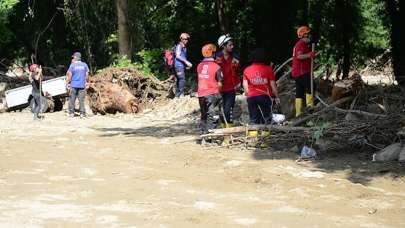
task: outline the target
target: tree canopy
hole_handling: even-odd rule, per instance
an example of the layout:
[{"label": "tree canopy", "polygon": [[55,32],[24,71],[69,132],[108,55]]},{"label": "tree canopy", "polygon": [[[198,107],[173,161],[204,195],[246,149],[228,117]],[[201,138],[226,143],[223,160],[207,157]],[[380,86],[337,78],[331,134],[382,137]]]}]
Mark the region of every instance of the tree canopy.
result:
[{"label": "tree canopy", "polygon": [[394,0],[288,0],[282,1],[248,0],[114,0],[1,0],[0,5],[0,57],[24,63],[35,61],[44,65],[55,66],[61,64],[66,65],[73,51],[81,51],[93,71],[120,61],[124,55],[131,61],[154,73],[158,72],[163,62],[161,53],[165,49],[173,46],[181,32],[188,32],[192,38],[189,47],[190,59],[195,62],[201,59],[200,52],[201,46],[209,41],[215,43],[219,36],[225,33],[230,33],[234,39],[243,63],[247,63],[249,50],[258,46],[265,47],[271,54],[271,62],[280,63],[292,56],[292,48],[296,40],[296,28],[301,25],[310,25],[317,38],[317,49],[322,51],[319,58],[323,63],[332,64],[343,63],[343,73],[347,75],[349,70],[363,65],[366,61],[392,48],[396,76],[405,75],[404,34],[399,21],[403,21],[404,1]]}]

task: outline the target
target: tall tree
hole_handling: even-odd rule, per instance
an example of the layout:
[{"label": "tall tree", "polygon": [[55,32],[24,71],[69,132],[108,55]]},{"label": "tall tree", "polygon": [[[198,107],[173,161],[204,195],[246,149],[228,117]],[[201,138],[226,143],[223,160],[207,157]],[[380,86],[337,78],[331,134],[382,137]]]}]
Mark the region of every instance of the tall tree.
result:
[{"label": "tall tree", "polygon": [[405,4],[403,0],[385,0],[390,20],[391,26],[391,42],[393,57],[394,73],[396,77],[401,78],[405,77],[405,37],[403,23],[405,19],[404,13],[405,14],[404,4]]},{"label": "tall tree", "polygon": [[218,20],[220,29],[223,34],[229,33],[229,21],[226,12],[226,1],[224,0],[215,0],[217,12],[218,18]]},{"label": "tall tree", "polygon": [[120,55],[125,56],[129,59],[133,58],[132,57],[131,39],[130,36],[128,20],[128,0],[116,0],[117,11],[118,27],[118,35],[119,53]]}]

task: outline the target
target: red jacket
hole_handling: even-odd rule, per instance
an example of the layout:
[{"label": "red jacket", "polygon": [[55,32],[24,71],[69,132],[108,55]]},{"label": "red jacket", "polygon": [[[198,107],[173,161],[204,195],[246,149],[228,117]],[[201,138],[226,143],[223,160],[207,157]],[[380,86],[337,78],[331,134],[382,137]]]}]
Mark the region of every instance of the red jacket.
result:
[{"label": "red jacket", "polygon": [[275,76],[272,67],[264,64],[258,63],[253,63],[251,66],[247,67],[244,71],[243,79],[247,81],[248,83],[248,92],[247,96],[252,97],[264,95],[273,96],[273,92],[270,83],[271,81],[275,81]]},{"label": "red jacket", "polygon": [[204,60],[197,66],[198,84],[198,97],[208,96],[209,95],[219,93],[219,90],[218,81],[216,77],[218,71],[221,69],[219,65],[212,59],[213,60]]},{"label": "red jacket", "polygon": [[298,53],[301,52],[301,54],[306,54],[312,51],[310,49],[308,46],[304,41],[300,40],[299,40],[294,47],[293,54],[292,74],[292,78],[293,76],[295,78],[303,75],[310,74],[311,66],[311,59],[307,59],[303,60],[298,59]]},{"label": "red jacket", "polygon": [[229,56],[229,58],[225,60],[224,55],[220,55],[222,56],[217,57],[216,61],[221,67],[223,75],[223,85],[222,92],[227,92],[234,91],[236,87],[240,86],[241,81],[240,80],[239,74],[240,66],[239,61],[235,57]]}]

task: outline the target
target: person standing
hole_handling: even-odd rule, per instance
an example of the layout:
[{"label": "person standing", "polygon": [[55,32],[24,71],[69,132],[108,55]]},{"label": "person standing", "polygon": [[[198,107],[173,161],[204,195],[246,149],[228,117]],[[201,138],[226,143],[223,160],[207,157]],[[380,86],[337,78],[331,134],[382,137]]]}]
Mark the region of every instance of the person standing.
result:
[{"label": "person standing", "polygon": [[198,81],[198,93],[199,103],[201,111],[201,134],[207,134],[210,129],[216,128],[217,122],[215,118],[216,114],[215,107],[216,106],[220,105],[221,99],[220,92],[222,87],[223,79],[221,68],[215,61],[214,57],[216,50],[216,46],[213,44],[207,44],[202,47],[202,54],[204,58],[202,62],[198,65],[197,69]]},{"label": "person standing", "polygon": [[266,59],[267,55],[264,49],[259,48],[254,50],[251,54],[251,58],[252,64],[245,69],[243,75],[243,83],[245,94],[247,97],[248,106],[250,121],[251,124],[270,124],[272,117],[272,99],[274,99],[276,104],[280,104],[276,83],[276,79],[272,67],[266,64]]},{"label": "person standing", "polygon": [[315,53],[311,51],[309,46],[311,42],[311,29],[306,26],[300,26],[297,31],[297,35],[299,39],[294,47],[293,53],[292,76],[295,80],[296,88],[296,96],[295,100],[296,118],[302,114],[302,110],[304,103],[304,98],[307,107],[314,107],[314,102],[313,97],[311,93],[311,60],[315,58]]},{"label": "person standing", "polygon": [[175,50],[175,58],[174,65],[176,76],[176,88],[175,97],[178,98],[182,96],[184,96],[185,76],[185,71],[186,69],[190,69],[192,66],[191,61],[190,63],[187,59],[187,49],[186,47],[190,38],[190,35],[186,33],[181,33],[179,39],[180,39],[178,44],[176,45]]},{"label": "person standing", "polygon": [[75,106],[76,98],[80,99],[79,100],[80,117],[82,118],[86,117],[85,103],[86,89],[86,80],[89,74],[89,69],[86,63],[81,61],[81,52],[75,52],[72,56],[72,61],[66,74],[68,87],[70,87],[69,108],[69,116],[74,118]]},{"label": "person standing", "polygon": [[34,120],[38,120],[40,118],[39,114],[41,111],[41,95],[42,97],[41,85],[42,79],[43,81],[42,67],[36,64],[32,64],[29,68],[30,71],[29,80],[31,82],[32,88],[33,105],[32,109],[33,115]]},{"label": "person standing", "polygon": [[222,52],[218,54],[216,58],[216,62],[220,65],[223,73],[223,85],[221,94],[222,96],[223,108],[224,116],[221,116],[222,127],[233,127],[233,110],[235,105],[236,93],[240,90],[241,82],[239,74],[240,67],[239,60],[234,54],[233,49],[234,49],[234,45],[232,37],[228,34],[219,37],[218,42],[219,48],[222,48]]}]

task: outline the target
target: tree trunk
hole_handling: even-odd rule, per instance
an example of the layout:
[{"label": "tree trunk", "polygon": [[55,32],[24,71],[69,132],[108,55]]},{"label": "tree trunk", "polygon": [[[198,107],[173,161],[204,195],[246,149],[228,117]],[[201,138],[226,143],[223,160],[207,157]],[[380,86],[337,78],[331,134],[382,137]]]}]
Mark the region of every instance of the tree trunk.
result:
[{"label": "tree trunk", "polygon": [[229,33],[229,24],[226,16],[225,1],[226,0],[216,0],[216,4],[218,19],[219,24],[221,32],[224,34]]},{"label": "tree trunk", "polygon": [[[405,52],[403,51],[405,47],[405,37],[404,32],[401,28],[403,22],[400,22],[405,19],[404,15],[404,5],[403,1],[390,0],[385,0],[387,8],[389,15],[391,26],[391,41],[392,51],[394,70],[395,75],[400,82],[405,76]],[[402,81],[403,85],[405,82]]]},{"label": "tree trunk", "polygon": [[131,42],[129,30],[128,19],[128,0],[118,0],[116,1],[117,5],[117,9],[118,29],[118,35],[119,53],[120,55],[125,56],[129,59],[133,58],[132,57],[131,52]]}]

